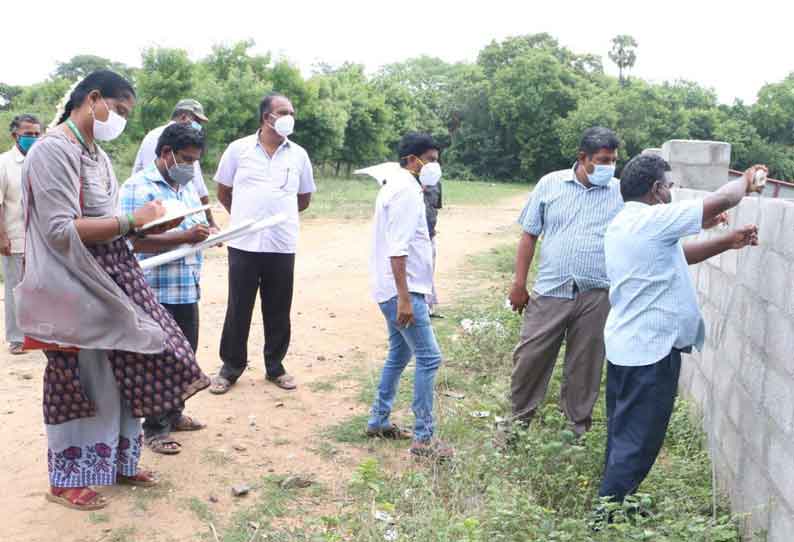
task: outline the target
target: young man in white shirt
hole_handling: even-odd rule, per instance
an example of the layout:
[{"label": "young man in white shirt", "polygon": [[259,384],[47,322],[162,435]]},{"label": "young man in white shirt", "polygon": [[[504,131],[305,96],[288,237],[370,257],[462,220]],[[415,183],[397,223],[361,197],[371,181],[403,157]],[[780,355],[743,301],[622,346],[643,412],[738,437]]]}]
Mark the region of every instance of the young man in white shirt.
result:
[{"label": "young man in white shirt", "polygon": [[608,428],[604,477],[598,495],[620,501],[637,490],[654,463],[663,442],[675,401],[682,353],[703,348],[705,327],[688,267],[729,250],[758,244],[756,226],[748,225],[705,240],[682,243],[681,239],[726,221],[725,211],[737,205],[745,195],[758,190],[752,181],[758,166],[748,169],[740,180],[731,182],[702,199],[672,203],[670,165],[659,156],[640,155],[631,160],[623,170],[620,183],[621,193],[626,205],[607,228],[605,239],[606,270],[610,283],[609,297],[611,305],[605,328],[605,340],[608,363],[606,397]]},{"label": "young man in white shirt", "polygon": [[[173,110],[171,120],[166,124],[158,127],[148,132],[142,141],[135,159],[132,172],[132,176],[149,167],[157,157],[156,152],[158,141],[165,128],[176,123],[190,126],[199,132],[203,132],[203,125],[209,121],[200,102],[194,99],[183,99],[178,102]],[[203,206],[209,204],[209,194],[202,173],[200,162],[196,161],[194,165],[194,176],[192,182]],[[218,229],[211,211],[207,209],[205,213],[210,228]]]},{"label": "young man in white shirt", "polygon": [[[433,399],[435,375],[442,361],[441,353],[432,328],[426,296],[432,293],[433,275],[433,252],[427,221],[420,177],[440,176],[438,145],[427,134],[409,133],[400,141],[399,150],[401,169],[396,169],[387,178],[378,195],[375,206],[373,247],[370,260],[371,283],[374,297],[386,321],[389,338],[389,352],[383,368],[367,429],[367,436],[403,440],[413,439],[411,453],[417,456],[443,459],[453,456],[453,449],[434,438]],[[389,420],[401,375],[410,360],[415,354],[416,362],[413,408],[416,423],[413,434],[400,428]]]},{"label": "young man in white shirt", "polygon": [[14,146],[8,151],[0,155],[0,252],[2,258],[5,293],[5,322],[6,338],[11,354],[23,354],[23,334],[17,325],[13,290],[21,280],[24,245],[24,213],[22,207],[22,167],[28,151],[41,134],[41,123],[34,115],[23,114],[15,117],[10,124],[11,135],[14,140]]},{"label": "young man in white shirt", "polygon": [[223,154],[215,178],[218,183],[218,199],[231,215],[231,227],[251,219],[257,220],[284,213],[287,219],[270,228],[228,242],[229,290],[226,316],[220,346],[220,355],[223,365],[209,390],[216,394],[226,393],[242,374],[248,362],[247,344],[256,294],[260,294],[265,337],[264,356],[268,380],[283,389],[292,390],[296,388],[294,378],[287,374],[283,362],[289,347],[291,330],[290,317],[293,289],[295,255],[299,232],[299,213],[308,208],[312,193],[316,191],[312,166],[307,153],[302,147],[287,137],[293,133],[295,112],[289,98],[273,93],[264,98],[259,107],[260,128],[256,133],[231,143]]}]

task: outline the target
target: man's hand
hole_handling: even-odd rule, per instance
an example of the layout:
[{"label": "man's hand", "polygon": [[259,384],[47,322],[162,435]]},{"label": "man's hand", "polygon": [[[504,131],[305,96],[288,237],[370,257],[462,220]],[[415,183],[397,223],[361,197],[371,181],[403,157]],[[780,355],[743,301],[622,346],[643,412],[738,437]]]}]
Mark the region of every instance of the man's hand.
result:
[{"label": "man's hand", "polygon": [[530,297],[526,287],[519,284],[513,284],[513,285],[509,294],[509,301],[513,311],[515,311],[521,314],[529,302]]},{"label": "man's hand", "polygon": [[718,226],[721,224],[725,224],[727,225],[729,221],[727,213],[723,212],[707,221],[703,225],[703,229],[710,229]]},{"label": "man's hand", "polygon": [[745,182],[745,193],[750,194],[756,192],[760,193],[765,188],[762,186],[757,186],[754,182],[754,178],[756,173],[759,169],[764,171],[768,175],[768,168],[764,165],[754,165],[749,168],[744,172],[743,179]]},{"label": "man's hand", "polygon": [[0,253],[4,256],[11,256],[11,243],[9,238],[5,235],[0,235]]},{"label": "man's hand", "polygon": [[210,228],[203,224],[197,224],[185,232],[185,239],[187,243],[192,244],[196,244],[201,242],[205,240],[209,237],[210,233]]},{"label": "man's hand", "polygon": [[407,327],[415,323],[411,299],[410,296],[398,296],[397,315],[397,321],[400,326]]},{"label": "man's hand", "polygon": [[[217,225],[211,224],[210,223],[209,230],[209,235],[212,236],[217,234],[220,233],[220,229]],[[218,243],[214,246],[219,248],[223,246],[223,243]]]},{"label": "man's hand", "polygon": [[141,227],[162,217],[166,214],[166,209],[160,200],[155,200],[148,202],[134,211],[133,215],[135,220],[135,227]]},{"label": "man's hand", "polygon": [[758,245],[758,228],[754,225],[747,225],[730,232],[730,248],[737,250],[749,246],[754,246]]}]

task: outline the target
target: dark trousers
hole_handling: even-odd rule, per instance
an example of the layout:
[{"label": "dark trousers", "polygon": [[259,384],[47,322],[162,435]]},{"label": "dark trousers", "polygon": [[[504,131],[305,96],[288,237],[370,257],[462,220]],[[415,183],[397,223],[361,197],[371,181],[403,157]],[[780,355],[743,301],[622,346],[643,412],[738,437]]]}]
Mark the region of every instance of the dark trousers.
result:
[{"label": "dark trousers", "polygon": [[283,362],[289,347],[291,332],[290,315],[293,293],[295,254],[249,252],[228,247],[229,279],[227,308],[220,348],[220,355],[223,365],[219,375],[233,383],[240,377],[248,363],[247,343],[257,291],[260,297],[265,339],[264,354],[266,373],[269,378],[276,378],[285,374]]},{"label": "dark trousers", "polygon": [[[198,303],[192,303],[188,304],[161,304],[172,316],[186,337],[195,353],[197,349],[199,330],[199,307]],[[159,416],[148,417],[144,419],[143,426],[145,438],[149,438],[170,433],[173,424],[179,421],[182,415],[182,408]]]},{"label": "dark trousers", "polygon": [[674,349],[668,356],[651,365],[634,367],[620,366],[608,362],[606,393],[608,428],[604,476],[598,496],[607,496],[621,502],[629,495],[634,493],[645,478],[655,462],[664,440],[676,397],[681,361],[681,351]]}]

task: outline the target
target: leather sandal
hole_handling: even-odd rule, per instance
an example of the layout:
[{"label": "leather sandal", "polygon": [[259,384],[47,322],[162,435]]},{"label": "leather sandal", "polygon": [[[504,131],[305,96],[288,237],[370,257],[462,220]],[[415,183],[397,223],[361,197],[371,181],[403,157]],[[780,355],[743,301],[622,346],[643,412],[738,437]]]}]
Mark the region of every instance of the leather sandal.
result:
[{"label": "leather sandal", "polygon": [[45,494],[45,498],[49,501],[74,510],[92,511],[102,509],[108,505],[108,501],[101,495],[95,491],[87,487],[73,488],[65,488],[51,487],[49,492]]},{"label": "leather sandal", "polygon": [[138,471],[138,473],[133,476],[116,475],[116,483],[120,485],[126,485],[140,487],[153,487],[159,484],[159,480],[153,472],[149,471]]},{"label": "leather sandal", "polygon": [[278,377],[272,378],[268,376],[267,380],[273,383],[282,389],[291,391],[296,389],[297,385],[294,378],[291,375],[285,374]]}]

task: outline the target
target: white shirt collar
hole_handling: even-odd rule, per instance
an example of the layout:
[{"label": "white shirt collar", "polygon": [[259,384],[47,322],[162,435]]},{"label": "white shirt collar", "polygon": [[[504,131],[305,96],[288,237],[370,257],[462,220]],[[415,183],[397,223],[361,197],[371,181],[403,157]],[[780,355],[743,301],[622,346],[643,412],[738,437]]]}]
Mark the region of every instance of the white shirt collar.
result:
[{"label": "white shirt collar", "polygon": [[22,163],[25,159],[25,155],[21,152],[16,144],[14,144],[12,149],[13,153],[14,159],[17,163]]}]

